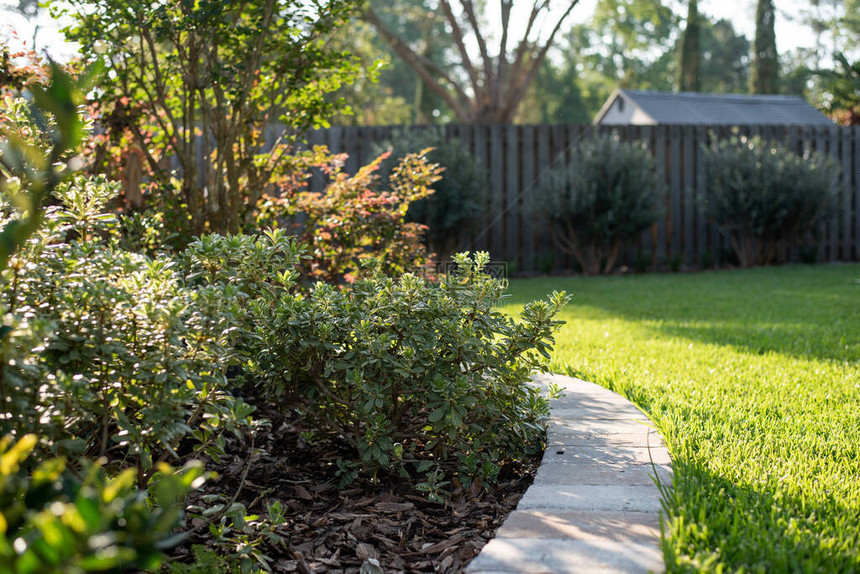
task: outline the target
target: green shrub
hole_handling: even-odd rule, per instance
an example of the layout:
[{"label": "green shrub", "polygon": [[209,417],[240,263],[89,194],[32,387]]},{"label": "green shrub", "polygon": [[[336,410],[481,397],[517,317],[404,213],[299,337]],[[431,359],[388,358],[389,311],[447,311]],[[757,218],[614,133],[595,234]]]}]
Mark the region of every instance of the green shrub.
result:
[{"label": "green shrub", "polygon": [[5,183],[0,191],[0,224],[4,229],[4,247],[9,230],[20,231],[26,223],[18,206],[37,193],[55,204],[43,211],[30,209],[30,238],[19,235],[9,241],[17,250],[0,273],[2,326],[0,341],[0,435],[39,433],[41,450],[67,456],[106,457],[111,472],[134,466],[139,488],[144,488],[156,471],[157,461],[183,460],[203,451],[216,456],[224,444],[223,431],[237,432],[252,425],[250,406],[227,392],[227,370],[242,363],[243,335],[251,330],[245,310],[248,299],[292,286],[299,257],[298,245],[278,231],[255,238],[204,236],[180,257],[163,255],[153,258],[126,250],[118,219],[105,209],[120,187],[102,178],[79,178],[60,184],[62,173],[42,173],[47,161],[37,161],[62,125],[36,117],[21,98],[4,100],[3,128],[13,144],[2,155]]},{"label": "green shrub", "polygon": [[771,263],[777,258],[780,248],[800,242],[805,234],[814,233],[819,222],[823,221],[832,208],[838,172],[832,160],[818,153],[806,153],[802,157],[756,136],[752,138],[735,138],[714,142],[706,151],[707,198],[705,206],[707,214],[730,234],[733,247],[742,266],[765,265]]},{"label": "green shrub", "polygon": [[[455,460],[463,481],[494,478],[499,460],[518,458],[538,448],[543,435],[542,419],[547,415],[547,401],[526,383],[533,370],[544,367],[559,323],[552,318],[568,299],[563,293],[527,305],[518,324],[496,310],[507,284],[482,273],[490,256],[480,252],[471,260],[466,253],[454,257],[460,270],[434,283],[408,273],[396,280],[373,273],[344,291],[319,282],[307,295],[283,295],[274,311],[251,304],[260,317],[252,368],[262,395],[285,406],[299,409],[320,436],[347,443],[355,450],[358,469],[375,476],[381,470],[408,476],[423,476],[427,485],[441,480],[443,470]],[[342,467],[347,475],[356,466],[347,464]]]},{"label": "green shrub", "polygon": [[[0,430],[17,435],[39,431],[39,453],[81,456],[83,460],[105,457],[104,476],[118,476],[140,490],[128,492],[128,501],[140,499],[145,489],[157,491],[166,473],[162,460],[180,461],[206,454],[217,458],[225,448],[225,433],[253,432],[252,408],[230,392],[254,343],[254,321],[261,316],[248,313],[251,300],[259,307],[270,305],[295,284],[300,245],[277,230],[258,236],[203,236],[178,255],[154,259],[122,250],[118,221],[101,209],[117,187],[103,180],[79,178],[57,190],[58,206],[48,209],[41,229],[12,259],[1,280],[5,291],[0,303],[6,325],[0,347],[0,390],[3,398]],[[241,543],[248,531],[229,526],[239,519],[217,515],[225,544]],[[125,529],[99,522],[109,539],[127,535]],[[259,560],[256,538],[244,545],[248,559]],[[86,557],[71,546],[69,564]],[[50,507],[58,510],[65,499],[54,497]],[[135,539],[128,544],[143,553],[142,541]],[[153,517],[181,507],[163,506]],[[122,563],[144,568],[126,555]],[[140,508],[134,514],[143,520]]]},{"label": "green shrub", "polygon": [[[136,467],[138,486],[143,488],[155,473],[157,461],[186,459],[203,450],[216,455],[223,444],[222,432],[250,427],[250,407],[227,392],[227,370],[241,363],[241,335],[249,331],[245,309],[247,300],[292,283],[299,253],[296,243],[277,232],[255,238],[204,237],[181,257],[150,257],[125,250],[118,219],[104,208],[120,189],[103,178],[78,178],[60,185],[57,174],[49,190],[34,168],[12,161],[18,157],[33,158],[51,137],[39,136],[40,125],[20,101],[6,100],[8,133],[22,132],[27,138],[14,140],[27,154],[3,153],[5,183],[0,194],[0,223],[5,229],[21,229],[18,204],[36,188],[49,191],[53,206],[46,209],[36,232],[27,241],[18,240],[18,250],[0,274],[2,325],[0,341],[0,434],[40,433],[40,448],[57,455],[107,457],[110,471]],[[274,266],[284,270],[273,276],[262,275]]]},{"label": "green shrub", "polygon": [[[38,291],[44,276],[41,257],[33,262],[16,256],[18,251],[42,254],[59,251],[42,237],[32,238],[42,222],[45,202],[71,172],[70,156],[82,137],[84,126],[75,110],[78,87],[54,65],[48,87],[30,86],[36,106],[28,105],[22,98],[5,98],[0,113],[0,176],[0,283],[5,289],[0,305],[0,418],[5,436],[0,439],[0,572],[56,572],[115,571],[136,568],[157,568],[163,556],[161,551],[177,541],[171,535],[181,516],[180,501],[199,482],[201,470],[197,465],[178,472],[163,464],[157,465],[150,499],[135,487],[135,469],[128,469],[111,479],[99,464],[83,461],[82,469],[67,470],[67,460],[55,457],[36,465],[30,455],[41,439],[34,434],[24,434],[30,425],[45,433],[41,442],[52,446],[64,436],[50,424],[57,414],[64,414],[68,423],[76,425],[80,412],[60,412],[66,405],[49,403],[57,380],[76,380],[62,371],[51,373],[40,359],[55,326],[48,301],[40,300],[35,307],[26,301],[26,294]],[[65,208],[83,210],[97,202],[98,194],[80,194]],[[87,226],[78,221],[58,233],[89,241]],[[69,261],[69,281],[79,283],[89,280],[79,267]],[[53,219],[55,232],[61,226],[59,216]],[[63,447],[73,450],[74,438]]]},{"label": "green shrub", "polygon": [[426,235],[429,249],[442,259],[448,259],[460,243],[465,234],[478,224],[487,190],[488,174],[467,148],[459,140],[446,138],[443,130],[436,129],[406,130],[398,133],[390,140],[378,146],[377,152],[390,151],[392,155],[383,166],[383,172],[387,171],[408,153],[413,153],[428,149],[426,156],[430,161],[444,169],[441,179],[433,184],[434,194],[411,203],[406,217],[407,221],[417,222],[429,227]]},{"label": "green shrub", "polygon": [[534,211],[548,220],[553,242],[558,249],[575,257],[586,274],[608,273],[612,270],[622,245],[633,239],[643,230],[655,222],[661,211],[662,185],[657,176],[654,162],[646,148],[639,144],[624,142],[610,136],[601,136],[580,144],[569,167],[552,170],[544,177],[535,196],[542,200],[535,203]]},{"label": "green shrub", "polygon": [[[39,432],[44,446],[57,454],[109,458],[109,465],[134,466],[142,489],[155,471],[156,461],[181,460],[201,449],[218,448],[220,432],[248,426],[251,407],[226,392],[226,369],[237,361],[234,350],[237,328],[242,325],[243,301],[250,296],[219,275],[192,289],[187,286],[173,259],[163,257],[154,259],[119,249],[116,217],[103,212],[104,203],[116,193],[116,186],[105,181],[80,178],[58,189],[55,196],[60,205],[48,209],[41,230],[10,261],[0,280],[4,288],[2,307],[10,334],[0,350],[0,386],[3,390],[4,420],[0,421],[0,434]],[[260,260],[251,250],[258,245],[245,245],[244,262],[253,265]],[[196,446],[180,454],[177,450],[184,438],[198,438]]]}]

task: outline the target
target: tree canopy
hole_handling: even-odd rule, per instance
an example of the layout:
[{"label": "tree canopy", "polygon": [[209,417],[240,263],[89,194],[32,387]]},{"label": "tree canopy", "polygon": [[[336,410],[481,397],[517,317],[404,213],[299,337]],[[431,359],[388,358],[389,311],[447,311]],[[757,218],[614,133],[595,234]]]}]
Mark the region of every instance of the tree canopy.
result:
[{"label": "tree canopy", "polygon": [[[523,13],[524,30],[517,40],[513,37],[520,16],[515,17],[514,0],[500,0],[498,19],[500,37],[494,39],[487,24],[491,17],[486,4],[461,0],[455,5],[449,0],[440,0],[438,8],[453,42],[449,65],[441,65],[425,53],[427,45],[424,34],[408,35],[406,25],[415,25],[415,20],[403,19],[395,25],[386,21],[383,15],[385,8],[376,2],[370,2],[363,15],[379,32],[397,54],[452,111],[459,121],[465,123],[510,123],[514,118],[519,106],[564,23],[579,0],[562,2],[557,6],[550,0],[535,0]],[[432,22],[436,12],[423,2],[424,13],[421,23]],[[477,50],[470,49],[473,43]]]}]

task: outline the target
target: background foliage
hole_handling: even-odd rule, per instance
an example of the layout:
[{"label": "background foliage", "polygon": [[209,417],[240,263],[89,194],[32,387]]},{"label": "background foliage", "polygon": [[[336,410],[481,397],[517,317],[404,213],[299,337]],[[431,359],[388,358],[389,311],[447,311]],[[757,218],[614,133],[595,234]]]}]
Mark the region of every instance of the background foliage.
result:
[{"label": "background foliage", "polygon": [[807,233],[813,233],[834,207],[833,202],[839,173],[836,165],[831,159],[816,153],[807,153],[801,156],[757,137],[750,138],[734,138],[713,143],[706,153],[707,214],[731,234],[732,244],[742,266],[765,265],[773,262],[778,258],[781,248],[799,243]]},{"label": "background foliage", "polygon": [[576,151],[576,158],[569,167],[553,170],[542,181],[538,190],[544,200],[533,208],[536,216],[545,218],[551,227],[553,242],[558,249],[575,256],[586,275],[612,272],[621,245],[652,224],[661,212],[661,184],[657,177],[654,161],[647,149],[635,143],[621,141],[609,134],[581,142]]},{"label": "background foliage", "polygon": [[427,226],[426,236],[429,249],[440,260],[448,260],[462,237],[476,225],[488,190],[486,169],[474,158],[469,150],[457,139],[446,139],[442,130],[428,129],[424,130],[405,130],[395,135],[393,139],[378,145],[379,151],[387,150],[391,155],[382,166],[383,173],[390,172],[399,160],[408,154],[426,150],[426,157],[441,168],[440,178],[432,184],[433,193],[410,204],[405,219]]}]

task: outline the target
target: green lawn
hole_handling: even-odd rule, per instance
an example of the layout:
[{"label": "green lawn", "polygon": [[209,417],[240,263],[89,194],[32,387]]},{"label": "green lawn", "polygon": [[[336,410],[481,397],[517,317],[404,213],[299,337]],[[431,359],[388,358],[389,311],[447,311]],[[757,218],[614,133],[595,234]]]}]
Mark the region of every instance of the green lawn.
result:
[{"label": "green lawn", "polygon": [[546,278],[512,281],[508,312],[515,312],[525,302],[562,288],[575,296],[562,318],[567,321],[558,337],[552,369],[598,383],[624,394],[649,412],[667,441],[674,460],[675,482],[663,539],[668,571],[821,572],[860,572],[860,265],[821,265],[685,274],[583,278]]}]

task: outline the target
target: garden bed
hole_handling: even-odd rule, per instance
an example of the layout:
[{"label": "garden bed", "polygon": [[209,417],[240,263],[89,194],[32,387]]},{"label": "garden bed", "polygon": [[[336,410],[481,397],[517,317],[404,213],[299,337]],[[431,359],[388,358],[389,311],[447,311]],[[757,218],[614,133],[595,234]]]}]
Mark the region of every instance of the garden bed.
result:
[{"label": "garden bed", "polygon": [[[464,489],[453,480],[451,503],[439,504],[417,494],[412,482],[388,478],[377,484],[361,479],[340,489],[335,460],[340,453],[334,450],[322,450],[306,440],[290,419],[276,412],[265,412],[273,424],[257,436],[256,442],[266,452],[247,461],[246,449],[235,443],[229,455],[207,466],[218,473],[219,478],[207,484],[198,497],[216,493],[233,493],[243,483],[237,500],[245,505],[249,514],[264,513],[267,505],[277,500],[283,505],[285,520],[276,532],[284,542],[275,544],[265,543],[259,549],[270,559],[273,572],[357,572],[366,561],[377,560],[384,572],[461,572],[489,540],[531,484],[541,458],[538,454],[520,463],[509,463],[501,467],[498,483],[482,488]],[[190,544],[176,550],[174,559],[192,561]]]}]

